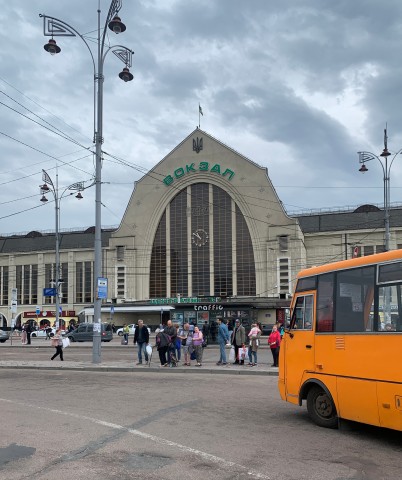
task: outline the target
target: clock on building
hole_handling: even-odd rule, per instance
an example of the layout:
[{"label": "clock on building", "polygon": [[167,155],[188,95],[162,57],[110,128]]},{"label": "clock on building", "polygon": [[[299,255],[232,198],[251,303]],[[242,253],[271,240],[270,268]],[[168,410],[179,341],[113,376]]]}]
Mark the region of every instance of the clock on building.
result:
[{"label": "clock on building", "polygon": [[192,234],[192,241],[196,246],[200,247],[204,245],[208,242],[208,237],[209,239],[208,233],[203,229],[196,229]]}]

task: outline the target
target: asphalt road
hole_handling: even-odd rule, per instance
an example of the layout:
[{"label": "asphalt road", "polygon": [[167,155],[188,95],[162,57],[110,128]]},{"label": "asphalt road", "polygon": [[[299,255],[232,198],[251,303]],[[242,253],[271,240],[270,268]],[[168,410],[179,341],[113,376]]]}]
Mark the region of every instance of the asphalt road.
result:
[{"label": "asphalt road", "polygon": [[1,369],[0,374],[0,409],[1,413],[0,458],[0,480],[81,480],[125,479],[192,480],[210,479],[341,480],[349,479],[396,480],[401,478],[402,456],[402,434],[348,422],[340,431],[319,428],[311,423],[304,409],[281,402],[277,390],[275,376],[202,375],[150,373],[145,370],[137,373],[101,373],[82,371]]}]

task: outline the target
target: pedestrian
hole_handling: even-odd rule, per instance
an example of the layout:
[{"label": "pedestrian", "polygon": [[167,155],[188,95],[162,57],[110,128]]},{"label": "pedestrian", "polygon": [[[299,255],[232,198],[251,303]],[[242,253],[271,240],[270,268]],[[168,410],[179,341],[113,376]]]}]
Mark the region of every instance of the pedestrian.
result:
[{"label": "pedestrian", "polygon": [[123,335],[124,341],[126,345],[128,344],[129,328],[125,323],[123,326]]},{"label": "pedestrian", "polygon": [[142,365],[142,352],[144,352],[145,362],[148,363],[148,354],[146,350],[146,346],[148,345],[149,341],[149,334],[147,326],[144,324],[143,320],[139,319],[138,322],[137,327],[134,334],[134,345],[137,344],[138,346],[138,360],[137,365]]},{"label": "pedestrian", "polygon": [[51,328],[50,324],[47,324],[45,328],[46,334],[46,339],[51,339],[52,328]]},{"label": "pedestrian", "polygon": [[244,347],[246,336],[245,332],[245,328],[240,324],[240,319],[235,319],[235,326],[231,338],[231,342],[235,349],[235,360],[234,364],[239,364],[244,365],[244,357],[239,358],[239,349]]},{"label": "pedestrian", "polygon": [[22,324],[21,331],[21,342],[22,344],[26,344],[27,338],[27,334],[25,328],[27,326],[23,325]]},{"label": "pedestrian", "polygon": [[217,319],[218,329],[218,340],[220,351],[220,357],[218,363],[217,361],[217,365],[227,365],[226,356],[226,350],[225,352],[226,345],[229,341],[230,338],[228,330],[225,319],[219,319],[221,318]]},{"label": "pedestrian", "polygon": [[[181,359],[181,348],[182,344],[181,340],[178,335],[177,335],[175,343],[175,352],[177,360],[180,361]],[[174,325],[176,329],[176,332],[179,332],[179,323],[175,323]]]},{"label": "pedestrian", "polygon": [[178,339],[180,339],[181,343],[181,347],[183,351],[184,362],[183,365],[186,366],[190,366],[191,364],[190,352],[189,351],[190,345],[192,345],[191,340],[192,342],[192,336],[190,336],[189,327],[189,325],[187,321],[180,330],[179,328],[178,335]]},{"label": "pedestrian", "polygon": [[168,363],[170,363],[171,359],[171,355],[175,355],[175,347],[177,335],[177,331],[173,324],[171,320],[168,320],[167,325],[168,326],[164,329],[164,333],[169,337],[168,354]]},{"label": "pedestrian", "polygon": [[31,334],[33,330],[32,326],[30,322],[27,322],[25,326],[26,336],[26,344],[29,345],[31,344]]},{"label": "pedestrian", "polygon": [[55,354],[51,357],[51,361],[52,360],[58,356],[60,356],[60,360],[64,362],[63,355],[63,349],[62,330],[58,329],[55,336],[53,337],[52,341],[52,345],[55,346],[56,350]]},{"label": "pedestrian", "polygon": [[274,367],[278,367],[279,356],[279,352],[281,340],[281,337],[276,325],[272,326],[272,331],[268,338],[268,344],[270,347],[273,358],[273,362],[275,362],[270,366]]},{"label": "pedestrian", "polygon": [[203,325],[202,330],[204,341],[204,345],[207,346],[208,344],[209,339],[210,327],[208,321],[205,321]]},{"label": "pedestrian", "polygon": [[158,328],[155,332],[156,334],[155,340],[157,349],[159,355],[160,363],[162,367],[166,367],[168,366],[167,355],[169,342],[169,338],[166,334],[162,328],[162,330]]},{"label": "pedestrian", "polygon": [[233,331],[234,325],[234,321],[231,317],[227,322],[227,326],[229,335],[229,338],[231,338]]},{"label": "pedestrian", "polygon": [[202,348],[203,340],[203,333],[200,331],[198,326],[195,326],[192,340],[196,358],[196,366],[200,367],[202,364],[203,346]]},{"label": "pedestrian", "polygon": [[261,335],[261,330],[259,329],[257,324],[252,324],[251,327],[252,327],[248,335],[249,339],[249,346],[248,351],[249,361],[248,365],[251,366],[257,366],[257,353],[259,345],[260,340],[259,339]]}]

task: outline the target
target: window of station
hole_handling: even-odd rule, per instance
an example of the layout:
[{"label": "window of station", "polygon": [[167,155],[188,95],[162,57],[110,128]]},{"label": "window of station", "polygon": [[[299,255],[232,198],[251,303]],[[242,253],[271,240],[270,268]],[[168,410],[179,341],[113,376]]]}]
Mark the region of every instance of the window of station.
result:
[{"label": "window of station", "polygon": [[[160,220],[153,243],[150,266],[150,298],[174,296],[179,293],[183,296],[206,296],[213,295],[223,297],[235,295],[240,296],[256,296],[256,278],[253,246],[247,224],[242,213],[229,194],[221,188],[207,183],[195,183],[179,192],[172,200]],[[233,265],[237,268],[237,291],[233,291]],[[171,247],[167,249],[167,234]],[[191,288],[189,275],[191,270]],[[166,268],[170,264],[170,271]],[[234,258],[234,247],[236,252]]]}]

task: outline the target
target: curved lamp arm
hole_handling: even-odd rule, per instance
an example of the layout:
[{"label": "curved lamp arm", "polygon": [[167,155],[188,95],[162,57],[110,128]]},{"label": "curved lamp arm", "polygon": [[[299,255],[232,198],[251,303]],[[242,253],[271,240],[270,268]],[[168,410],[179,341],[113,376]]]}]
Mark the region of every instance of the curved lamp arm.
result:
[{"label": "curved lamp arm", "polygon": [[54,17],[50,17],[43,14],[39,14],[39,17],[43,18],[44,22],[44,36],[49,36],[53,37],[58,36],[66,36],[75,37],[77,36],[81,38],[85,44],[91,56],[95,75],[96,71],[96,66],[95,59],[93,55],[92,51],[84,36],[77,31],[74,27],[63,21]]}]

